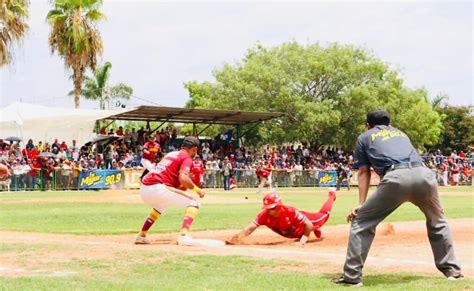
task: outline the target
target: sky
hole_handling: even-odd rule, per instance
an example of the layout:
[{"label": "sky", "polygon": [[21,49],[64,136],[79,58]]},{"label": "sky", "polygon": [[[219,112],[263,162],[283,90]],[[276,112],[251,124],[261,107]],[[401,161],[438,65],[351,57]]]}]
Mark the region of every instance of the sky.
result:
[{"label": "sky", "polygon": [[[248,49],[258,43],[268,46],[275,46],[287,41],[296,41],[302,44],[318,43],[325,45],[334,42],[354,45],[368,49],[394,69],[398,69],[405,80],[405,85],[412,88],[426,87],[431,98],[441,93],[450,96],[449,103],[455,105],[473,105],[473,2],[424,2],[410,1],[388,2],[359,2],[355,1],[337,2],[237,2],[225,1],[213,2],[191,1],[105,1],[101,8],[108,18],[99,25],[104,44],[104,53],[99,62],[110,61],[113,65],[110,77],[110,85],[123,82],[134,88],[134,96],[128,103],[128,107],[143,105],[183,106],[190,97],[182,84],[188,81],[213,81],[212,72],[226,63],[235,63],[242,59]],[[46,0],[31,0],[29,24],[30,30],[20,46],[15,48],[13,65],[0,69],[0,107],[19,101],[57,107],[74,107],[74,100],[66,95],[72,88],[72,82],[61,58],[51,54],[48,44],[49,25],[44,21],[51,4]],[[81,108],[98,108],[98,103],[81,99]]]}]

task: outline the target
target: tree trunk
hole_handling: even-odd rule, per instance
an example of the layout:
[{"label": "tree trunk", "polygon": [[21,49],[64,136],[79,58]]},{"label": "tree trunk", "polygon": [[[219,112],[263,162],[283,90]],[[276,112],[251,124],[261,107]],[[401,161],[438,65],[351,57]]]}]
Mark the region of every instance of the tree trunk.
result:
[{"label": "tree trunk", "polygon": [[74,98],[75,108],[78,109],[79,109],[80,105],[81,89],[82,85],[82,70],[80,69],[73,69],[73,73],[74,91]]}]

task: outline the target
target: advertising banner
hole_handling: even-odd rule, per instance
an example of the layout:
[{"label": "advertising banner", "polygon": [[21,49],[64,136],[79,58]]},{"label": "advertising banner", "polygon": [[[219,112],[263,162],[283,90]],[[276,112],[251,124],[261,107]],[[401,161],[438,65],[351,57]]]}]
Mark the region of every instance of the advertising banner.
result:
[{"label": "advertising banner", "polygon": [[331,187],[336,186],[337,180],[337,172],[335,171],[320,171],[319,174],[318,179],[319,177],[319,186],[324,187]]},{"label": "advertising banner", "polygon": [[79,181],[78,185],[80,189],[121,189],[124,183],[124,176],[123,171],[119,170],[93,170],[91,171],[81,172],[79,176]]},{"label": "advertising banner", "polygon": [[126,189],[136,189],[140,188],[141,184],[140,183],[140,178],[144,170],[142,169],[126,169],[122,172],[124,172],[124,183],[123,188]]}]

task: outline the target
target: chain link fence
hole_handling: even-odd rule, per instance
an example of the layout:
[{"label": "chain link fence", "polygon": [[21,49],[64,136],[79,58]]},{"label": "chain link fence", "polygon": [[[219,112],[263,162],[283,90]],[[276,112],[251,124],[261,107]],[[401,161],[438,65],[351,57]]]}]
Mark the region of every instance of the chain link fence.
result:
[{"label": "chain link fence", "polygon": [[[47,170],[42,170],[23,172],[14,171],[8,180],[0,181],[0,191],[18,191],[75,190],[92,189],[85,186],[80,172],[72,169],[59,169],[52,171]],[[273,170],[271,176],[272,185],[275,187],[305,187],[334,186],[337,176],[335,171],[311,170]],[[259,180],[255,173],[255,169],[236,169],[232,171],[232,184],[239,188],[254,188],[258,186]],[[219,170],[205,170],[201,179],[205,188],[224,188],[224,178],[223,171]],[[130,189],[136,189],[140,187],[139,178],[143,170],[139,169],[127,169],[122,171],[124,180],[119,188]],[[468,177],[460,173],[459,178],[459,185],[469,185],[473,186],[473,180],[472,175]],[[357,185],[357,174],[355,170],[349,180],[351,185]],[[378,176],[374,174],[372,185],[378,184]],[[442,184],[442,177],[437,173],[439,183]],[[93,172],[107,171],[105,170],[98,170]]]}]

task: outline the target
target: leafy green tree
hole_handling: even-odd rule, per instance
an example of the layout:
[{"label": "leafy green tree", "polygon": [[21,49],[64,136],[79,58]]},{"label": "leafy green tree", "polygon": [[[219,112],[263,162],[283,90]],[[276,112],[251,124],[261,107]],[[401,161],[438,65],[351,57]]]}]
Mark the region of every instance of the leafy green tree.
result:
[{"label": "leafy green tree", "polygon": [[282,117],[267,123],[251,134],[254,143],[274,143],[298,141],[312,144],[317,147],[323,145],[337,145],[347,149],[352,149],[356,138],[363,130],[366,113],[374,108],[385,108],[392,114],[393,124],[408,133],[416,147],[437,143],[441,128],[440,116],[427,104],[425,90],[413,90],[405,87],[401,78],[382,61],[366,50],[351,46],[334,44],[324,47],[317,44],[303,46],[291,41],[270,49],[259,45],[250,49],[242,60],[234,64],[227,64],[214,71],[215,82],[200,82],[192,81],[185,84],[190,96],[187,106],[193,108],[206,108],[260,111],[275,111],[285,113]]},{"label": "leafy green tree", "polygon": [[[112,65],[110,62],[106,62],[106,63],[98,68],[93,76],[85,76],[84,81],[83,88],[80,94],[89,100],[98,100],[100,109],[102,110],[106,109],[106,103],[110,103],[113,99],[129,99],[133,94],[133,89],[129,86],[123,83],[118,84],[113,86],[109,86],[108,82]],[[75,91],[71,91],[68,95],[73,95]]]},{"label": "leafy green tree", "polygon": [[29,1],[27,0],[0,0],[0,67],[11,62],[12,50],[13,42],[18,42],[24,37],[28,29],[27,21]]},{"label": "leafy green tree", "polygon": [[436,145],[435,149],[439,149],[448,153],[454,150],[461,151],[467,151],[469,146],[474,147],[474,122],[473,107],[463,106],[453,106],[445,105],[438,108],[438,112],[443,116],[443,129],[439,143]]},{"label": "leafy green tree", "polygon": [[97,22],[105,18],[104,14],[99,9],[102,3],[102,0],[55,0],[53,9],[48,12],[47,20],[50,24],[52,29],[49,38],[49,43],[53,53],[57,52],[64,60],[66,67],[72,69],[73,72],[72,77],[74,85],[74,96],[75,108],[79,108],[82,84],[86,69],[90,68],[95,72],[97,61],[97,56],[101,55],[103,50],[102,41],[99,31],[96,26]]}]

